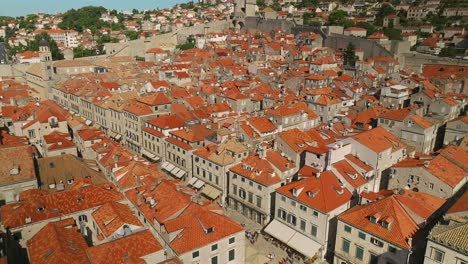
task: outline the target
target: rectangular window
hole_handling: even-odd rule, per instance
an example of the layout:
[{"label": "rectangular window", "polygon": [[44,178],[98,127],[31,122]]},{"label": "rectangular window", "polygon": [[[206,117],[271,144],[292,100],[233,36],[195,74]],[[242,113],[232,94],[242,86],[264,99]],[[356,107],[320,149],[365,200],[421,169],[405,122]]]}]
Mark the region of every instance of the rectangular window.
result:
[{"label": "rectangular window", "polygon": [[317,211],[313,211],[313,216],[317,218],[319,214],[318,213]]},{"label": "rectangular window", "polygon": [[244,189],[240,188],[239,191],[239,197],[243,199],[247,198],[246,197],[246,191]]},{"label": "rectangular window", "polygon": [[261,185],[257,185],[257,189],[261,191],[262,190],[262,186]]},{"label": "rectangular window", "polygon": [[433,248],[432,247],[431,258],[434,260],[438,262],[443,262],[444,256],[444,252],[443,252],[440,250]]},{"label": "rectangular window", "polygon": [[229,244],[233,244],[235,241],[235,237],[231,237],[229,240]]},{"label": "rectangular window", "polygon": [[350,245],[350,241],[349,241],[345,239],[343,239],[342,248],[343,251],[347,253],[349,253]]},{"label": "rectangular window", "polygon": [[361,260],[363,259],[364,251],[362,247],[358,246],[356,248],[356,258],[360,259]]},{"label": "rectangular window", "polygon": [[397,249],[395,247],[391,246],[389,246],[389,252],[394,253],[398,252],[397,251]]},{"label": "rectangular window", "polygon": [[297,219],[295,215],[289,214],[287,220],[288,223],[294,226],[296,226],[296,223]]},{"label": "rectangular window", "polygon": [[281,201],[285,202],[286,200],[287,199],[283,196],[281,196]]},{"label": "rectangular window", "polygon": [[261,208],[262,204],[262,197],[257,195],[256,197],[257,207]]},{"label": "rectangular window", "polygon": [[249,203],[253,203],[253,193],[252,192],[248,192],[248,201]]},{"label": "rectangular window", "polygon": [[233,261],[235,258],[235,249],[231,249],[229,252],[228,262],[229,261]]},{"label": "rectangular window", "polygon": [[359,232],[358,236],[360,236],[358,237],[364,240],[366,239],[366,235],[364,234],[365,233]]},{"label": "rectangular window", "polygon": [[292,200],[291,202],[291,206],[295,207],[296,206],[296,202]]},{"label": "rectangular window", "polygon": [[370,242],[379,247],[383,247],[383,242],[377,239],[373,238],[372,237],[370,241],[372,241]]},{"label": "rectangular window", "polygon": [[192,258],[194,258],[194,259],[199,257],[199,251],[194,251],[196,252],[192,252]]},{"label": "rectangular window", "polygon": [[213,244],[211,247],[211,251],[216,251],[218,249],[218,245],[217,244]]},{"label": "rectangular window", "polygon": [[344,231],[348,233],[351,233],[352,228],[350,226],[346,225],[344,227]]},{"label": "rectangular window", "polygon": [[211,259],[211,264],[218,264],[218,256],[213,256]]},{"label": "rectangular window", "polygon": [[237,185],[233,185],[233,194],[236,195],[237,195]]},{"label": "rectangular window", "polygon": [[306,224],[305,220],[301,219],[300,222],[300,229],[303,231],[307,230],[306,229]]},{"label": "rectangular window", "polygon": [[311,234],[313,237],[317,237],[317,230],[318,232],[317,226],[313,225],[312,224],[311,230]]},{"label": "rectangular window", "polygon": [[300,209],[305,212],[307,212],[307,207],[303,205],[300,205]]},{"label": "rectangular window", "polygon": [[281,209],[278,209],[278,217],[283,220],[286,220],[286,213],[283,209],[279,208]]}]

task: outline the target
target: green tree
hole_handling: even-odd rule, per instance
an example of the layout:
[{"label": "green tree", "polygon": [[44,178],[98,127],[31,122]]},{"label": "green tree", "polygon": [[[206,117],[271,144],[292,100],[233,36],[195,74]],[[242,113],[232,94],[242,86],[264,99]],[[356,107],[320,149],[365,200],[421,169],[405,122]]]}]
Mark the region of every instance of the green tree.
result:
[{"label": "green tree", "polygon": [[81,45],[79,45],[79,46],[73,49],[74,58],[87,57],[96,55],[96,50],[92,49],[87,49],[85,48]]},{"label": "green tree", "polygon": [[42,40],[46,40],[49,44],[50,52],[51,50],[53,60],[61,60],[64,58],[63,55],[58,48],[57,43],[46,33],[40,33],[42,34],[37,34],[34,39],[34,40],[28,42],[27,49],[28,50],[34,51],[38,51],[39,49],[39,42]]},{"label": "green tree", "polygon": [[384,28],[383,33],[387,36],[388,36],[390,40],[402,40],[401,33],[402,35],[402,31],[400,29],[392,28]]},{"label": "green tree", "polygon": [[278,11],[282,10],[281,9],[281,5],[278,0],[273,0],[273,2],[270,6],[273,10]]},{"label": "green tree", "polygon": [[195,39],[193,37],[189,37],[186,42],[187,43],[177,45],[176,48],[182,50],[186,50],[195,48],[195,43],[196,45]]},{"label": "green tree", "polygon": [[462,50],[460,53],[455,47],[445,47],[444,49],[443,47],[438,55],[438,56],[443,57],[454,57],[460,54],[463,54]]},{"label": "green tree", "polygon": [[86,29],[90,29],[94,32],[98,29],[109,26],[109,23],[104,21],[100,20],[101,14],[108,11],[103,7],[86,6],[79,9],[73,9],[69,10],[63,14],[62,22],[58,26],[63,29],[72,29],[82,33]]},{"label": "green tree", "polygon": [[391,14],[395,14],[396,12],[392,6],[388,4],[382,4],[381,8],[378,11],[376,17],[376,24],[380,26],[384,25],[383,24],[383,18]]},{"label": "green tree", "polygon": [[340,10],[336,10],[338,11],[333,11],[329,16],[327,24],[330,25],[336,25],[345,27],[349,27],[354,26],[354,23],[350,20],[348,19],[348,15],[346,11]]},{"label": "green tree", "polygon": [[367,22],[359,22],[355,25],[358,27],[365,28],[367,31],[367,36],[371,35],[376,32],[378,31],[376,27],[372,24]]},{"label": "green tree", "polygon": [[355,53],[355,45],[350,42],[349,42],[344,55],[344,64],[351,67],[355,67],[357,59],[358,59]]},{"label": "green tree", "polygon": [[126,31],[125,34],[128,39],[132,40],[136,40],[141,33],[141,31]]},{"label": "green tree", "polygon": [[257,0],[256,3],[256,5],[260,8],[265,8],[267,6],[265,0]]},{"label": "green tree", "polygon": [[303,24],[305,25],[309,25],[309,26],[313,23],[312,18],[316,17],[315,16],[315,14],[310,12],[305,12],[303,15]]}]

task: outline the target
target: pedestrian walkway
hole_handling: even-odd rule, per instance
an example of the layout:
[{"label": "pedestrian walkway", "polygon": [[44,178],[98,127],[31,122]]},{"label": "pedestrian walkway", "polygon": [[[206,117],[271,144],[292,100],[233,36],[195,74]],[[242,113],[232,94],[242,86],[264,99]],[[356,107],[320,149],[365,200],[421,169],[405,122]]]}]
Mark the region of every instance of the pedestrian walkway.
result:
[{"label": "pedestrian walkway", "polygon": [[[247,238],[246,241],[246,254],[245,263],[252,264],[263,264],[267,263],[276,264],[281,263],[282,260],[287,257],[286,252],[265,240],[264,236],[261,233],[253,245]],[[252,233],[258,231],[262,230],[262,226],[247,218],[230,208],[227,208],[226,211],[227,215],[236,222],[244,226],[245,230],[251,231]],[[268,256],[272,254],[276,255],[273,259],[269,259]]]}]

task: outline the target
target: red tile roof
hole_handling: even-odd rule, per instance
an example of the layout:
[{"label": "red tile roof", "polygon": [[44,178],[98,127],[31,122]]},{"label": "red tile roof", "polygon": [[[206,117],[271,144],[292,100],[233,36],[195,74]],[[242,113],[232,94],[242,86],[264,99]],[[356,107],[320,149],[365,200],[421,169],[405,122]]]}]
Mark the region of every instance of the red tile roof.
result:
[{"label": "red tile roof", "polygon": [[3,226],[14,228],[22,226],[26,224],[26,219],[30,218],[32,223],[38,222],[57,217],[66,215],[99,206],[109,202],[121,200],[123,197],[111,183],[88,186],[80,188],[74,188],[61,192],[50,193],[44,196],[39,197],[35,199],[11,203],[1,207],[2,220]]},{"label": "red tile roof", "polygon": [[279,183],[282,179],[275,172],[272,166],[266,159],[262,159],[257,155],[252,153],[241,161],[241,162],[233,166],[230,170],[251,180],[261,184],[267,186],[273,185]]},{"label": "red tile roof", "polygon": [[359,134],[352,137],[356,141],[377,153],[380,153],[388,149],[392,149],[392,152],[407,147],[402,143],[401,143],[399,139],[382,127],[378,127],[373,129]]},{"label": "red tile roof", "polygon": [[[0,148],[0,158],[1,162],[0,171],[0,186],[6,186],[22,182],[31,181],[35,181],[36,179],[35,169],[33,159],[34,149],[31,145],[11,146],[6,146],[2,145]],[[18,168],[18,174],[12,173],[14,168]]]},{"label": "red tile roof", "polygon": [[36,234],[32,238],[27,241],[28,253],[30,262],[36,264],[57,264],[65,263],[88,264],[89,262],[86,254],[86,250],[88,247],[86,242],[80,233],[75,230],[79,227],[74,226],[70,228],[65,227],[69,222],[74,223],[73,219],[67,219],[60,222],[48,223]]},{"label": "red tile roof", "polygon": [[[410,191],[406,191],[401,194],[395,194],[374,202],[364,205],[358,205],[341,214],[338,218],[342,221],[398,246],[409,249],[411,247],[408,241],[419,229],[418,224],[422,224],[424,221],[444,204],[446,200],[426,194]],[[382,227],[381,222],[385,219],[390,220],[390,224],[388,228]],[[377,223],[373,223],[368,219],[372,216],[378,216]]]},{"label": "red tile roof", "polygon": [[144,259],[145,256],[161,251],[163,248],[149,230],[144,230],[106,243],[88,248],[87,253],[91,263],[96,264],[125,263],[147,263]]},{"label": "red tile roof", "polygon": [[257,131],[261,133],[267,133],[275,131],[277,129],[276,127],[268,118],[264,117],[252,117],[247,119],[247,123],[251,126]]},{"label": "red tile roof", "polygon": [[[192,202],[189,207],[184,210],[181,215],[174,219],[167,221],[164,225],[167,232],[177,234],[174,239],[170,242],[171,247],[179,255],[214,243],[222,239],[226,239],[244,230],[243,227],[224,215],[219,214],[216,212],[223,209],[212,206],[201,206]],[[180,233],[174,233],[180,231]]]},{"label": "red tile roof", "polygon": [[102,233],[108,238],[125,225],[137,227],[143,227],[143,225],[134,214],[127,205],[116,202],[112,202],[104,205],[92,213],[92,217]]},{"label": "red tile roof", "polygon": [[[301,174],[307,178],[290,183],[277,189],[277,192],[290,198],[294,198],[300,202],[318,210],[324,213],[328,213],[345,204],[350,202],[352,195],[347,189],[343,187],[334,173],[330,171],[321,172],[319,177],[312,175],[306,175],[308,165],[301,169]],[[294,197],[293,190],[298,192],[299,194]]]}]

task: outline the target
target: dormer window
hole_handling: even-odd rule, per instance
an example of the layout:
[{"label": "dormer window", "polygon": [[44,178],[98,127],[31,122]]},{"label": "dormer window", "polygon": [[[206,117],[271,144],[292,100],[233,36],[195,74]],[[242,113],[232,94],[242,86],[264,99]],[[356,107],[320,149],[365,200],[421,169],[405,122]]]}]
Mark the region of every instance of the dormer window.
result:
[{"label": "dormer window", "polygon": [[375,224],[379,221],[380,215],[380,213],[376,213],[374,214],[369,216],[369,220],[370,222]]},{"label": "dormer window", "polygon": [[393,217],[389,216],[390,217],[386,217],[381,220],[381,226],[386,229],[390,229],[391,225],[392,224],[394,220]]}]

